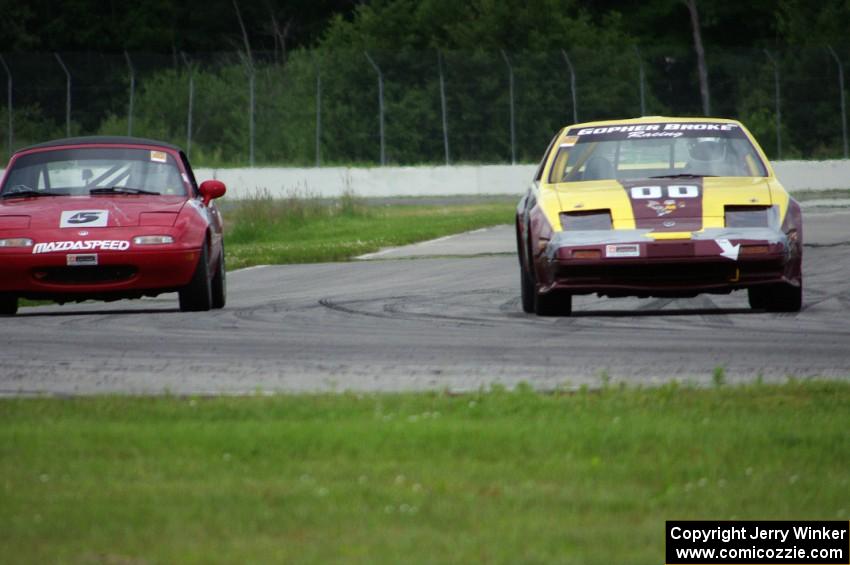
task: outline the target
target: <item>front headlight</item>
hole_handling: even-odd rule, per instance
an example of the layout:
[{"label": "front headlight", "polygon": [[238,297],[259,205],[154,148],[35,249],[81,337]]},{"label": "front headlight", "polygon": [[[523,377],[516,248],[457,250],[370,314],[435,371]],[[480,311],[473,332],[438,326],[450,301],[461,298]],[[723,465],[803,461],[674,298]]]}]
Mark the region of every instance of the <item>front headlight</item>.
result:
[{"label": "front headlight", "polygon": [[136,245],[157,245],[170,244],[174,243],[174,238],[169,235],[148,235],[144,236],[138,236],[133,238],[133,243]]},{"label": "front headlight", "polygon": [[770,207],[762,206],[725,206],[725,226],[728,228],[744,228],[769,227],[769,215]]},{"label": "front headlight", "polygon": [[0,248],[18,248],[29,247],[33,246],[33,240],[28,238],[8,238],[4,239],[0,239]]},{"label": "front headlight", "polygon": [[559,213],[562,229],[572,231],[597,230],[608,230],[612,229],[612,220],[610,210],[591,210],[593,211],[570,212],[565,212]]}]

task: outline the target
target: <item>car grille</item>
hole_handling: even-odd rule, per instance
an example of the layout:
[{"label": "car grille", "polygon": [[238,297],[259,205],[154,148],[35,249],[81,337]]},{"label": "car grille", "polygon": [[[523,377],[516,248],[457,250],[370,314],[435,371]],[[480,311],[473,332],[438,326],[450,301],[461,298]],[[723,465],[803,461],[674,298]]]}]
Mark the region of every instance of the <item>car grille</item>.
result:
[{"label": "car grille", "polygon": [[131,266],[74,266],[72,267],[50,267],[35,269],[32,274],[34,278],[40,282],[56,284],[78,285],[121,282],[129,279],[136,275],[137,269]]},{"label": "car grille", "polygon": [[566,266],[559,269],[559,276],[574,282],[585,281],[600,281],[617,284],[659,284],[692,283],[704,282],[708,283],[729,281],[736,277],[736,266],[730,262],[729,264],[718,263],[700,264],[616,265]]},{"label": "car grille", "polygon": [[730,262],[694,263],[630,264],[598,265],[563,265],[557,270],[558,277],[575,283],[586,282],[598,282],[614,284],[631,284],[648,285],[722,283],[743,279],[756,279],[775,275],[783,269],[779,261],[751,261],[743,264]]}]

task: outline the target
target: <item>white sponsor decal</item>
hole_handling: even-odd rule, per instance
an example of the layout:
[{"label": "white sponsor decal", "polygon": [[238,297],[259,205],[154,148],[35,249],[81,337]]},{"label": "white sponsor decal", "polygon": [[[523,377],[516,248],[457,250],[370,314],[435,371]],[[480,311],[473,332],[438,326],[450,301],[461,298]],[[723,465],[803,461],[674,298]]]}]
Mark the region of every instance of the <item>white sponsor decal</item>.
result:
[{"label": "white sponsor decal", "polygon": [[640,248],[639,244],[610,244],[606,246],[606,257],[640,257]]},{"label": "white sponsor decal", "polygon": [[33,248],[33,254],[69,251],[83,251],[106,250],[123,251],[129,249],[131,242],[124,240],[87,240],[85,241],[63,241],[40,243],[35,244]]},{"label": "white sponsor decal", "polygon": [[151,161],[162,163],[167,162],[167,156],[165,152],[159,151],[151,151],[150,154]]},{"label": "white sponsor decal", "polygon": [[564,138],[563,143],[559,146],[562,148],[567,148],[572,147],[576,144],[578,140],[578,136],[569,136]]},{"label": "white sponsor decal", "polygon": [[98,265],[98,254],[68,254],[66,257],[66,265],[71,266],[94,266]]},{"label": "white sponsor decal", "polygon": [[727,132],[735,130],[738,126],[734,124],[710,123],[669,123],[663,124],[620,125],[591,128],[583,128],[576,133],[580,136],[591,135],[600,135],[616,133],[626,134],[626,139],[641,138],[677,138],[683,136],[685,131]]},{"label": "white sponsor decal", "polygon": [[88,227],[106,227],[108,220],[108,210],[76,210],[74,211],[62,211],[60,221],[60,228],[77,227],[83,226]]}]

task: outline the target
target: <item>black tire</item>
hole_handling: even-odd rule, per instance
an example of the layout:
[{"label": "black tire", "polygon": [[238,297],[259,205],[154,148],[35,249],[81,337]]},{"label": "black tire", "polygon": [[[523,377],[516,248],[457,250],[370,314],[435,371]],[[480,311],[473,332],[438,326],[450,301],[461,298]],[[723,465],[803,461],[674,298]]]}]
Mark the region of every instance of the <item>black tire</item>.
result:
[{"label": "black tire", "polygon": [[208,311],[212,306],[212,282],[209,275],[208,244],[205,244],[202,248],[198,263],[190,283],[179,291],[179,300],[180,310],[185,312]]},{"label": "black tire", "polygon": [[0,294],[0,316],[12,316],[16,314],[18,309],[18,296],[7,294]]},{"label": "black tire", "polygon": [[750,306],[755,309],[763,309],[769,312],[799,312],[802,307],[802,282],[798,287],[790,284],[783,284],[759,287],[755,287],[748,289],[748,295]]},{"label": "black tire", "polygon": [[539,316],[567,316],[571,315],[572,305],[572,295],[567,293],[560,293],[550,292],[546,294],[535,292],[534,311]]},{"label": "black tire", "polygon": [[520,265],[521,300],[524,313],[535,313],[535,295],[536,293],[534,280],[524,267]]},{"label": "black tire", "polygon": [[224,249],[222,245],[222,250],[219,258],[218,267],[211,283],[212,289],[212,308],[216,309],[220,309],[224,307],[226,303],[226,281],[225,258]]},{"label": "black tire", "polygon": [[766,309],[770,287],[760,286],[758,287],[751,287],[747,289],[748,295],[748,301],[751,308],[758,310]]}]

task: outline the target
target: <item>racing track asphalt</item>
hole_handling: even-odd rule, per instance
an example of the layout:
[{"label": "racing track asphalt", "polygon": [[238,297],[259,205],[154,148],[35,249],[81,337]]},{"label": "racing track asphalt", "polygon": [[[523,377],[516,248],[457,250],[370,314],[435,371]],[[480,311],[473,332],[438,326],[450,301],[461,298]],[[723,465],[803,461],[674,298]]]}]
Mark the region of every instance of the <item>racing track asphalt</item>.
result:
[{"label": "racing track asphalt", "polygon": [[[498,382],[509,386],[524,381],[541,388],[600,384],[603,373],[613,382],[654,383],[674,379],[708,384],[716,367],[724,367],[728,381],[816,377],[850,378],[850,214],[807,214],[807,244],[804,254],[805,298],[800,314],[773,314],[749,310],[744,292],[684,299],[610,299],[585,296],[575,298],[572,318],[539,318],[520,312],[516,258],[511,254],[263,267],[234,272],[229,275],[229,303],[224,310],[205,313],[179,313],[175,295],[145,300],[22,308],[18,316],[0,319],[0,394],[174,393],[179,394],[249,393],[274,391],[474,389]],[[512,245],[510,227],[494,231],[506,249]]]}]

